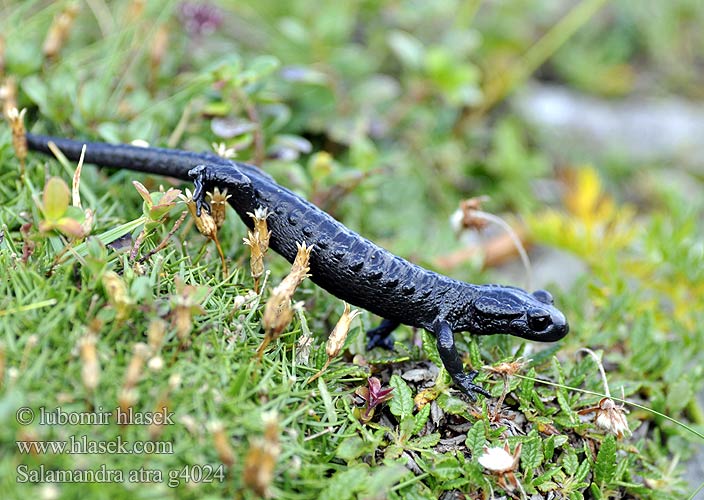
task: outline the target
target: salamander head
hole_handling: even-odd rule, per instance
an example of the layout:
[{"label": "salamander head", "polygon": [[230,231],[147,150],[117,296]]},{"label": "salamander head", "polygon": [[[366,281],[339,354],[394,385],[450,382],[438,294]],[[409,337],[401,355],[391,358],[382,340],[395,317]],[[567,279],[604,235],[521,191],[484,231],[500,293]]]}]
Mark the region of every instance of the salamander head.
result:
[{"label": "salamander head", "polygon": [[493,285],[478,286],[479,292],[470,303],[471,326],[466,329],[475,334],[496,334],[505,333],[530,340],[548,342],[556,341],[564,337],[569,332],[569,326],[563,313],[554,307],[552,295],[543,289],[530,293],[518,288]]}]

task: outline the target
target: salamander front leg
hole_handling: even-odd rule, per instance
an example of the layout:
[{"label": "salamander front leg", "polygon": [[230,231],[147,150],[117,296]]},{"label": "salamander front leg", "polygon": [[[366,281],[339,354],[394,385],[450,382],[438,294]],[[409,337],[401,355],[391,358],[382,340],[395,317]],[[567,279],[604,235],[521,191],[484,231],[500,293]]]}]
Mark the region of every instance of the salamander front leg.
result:
[{"label": "salamander front leg", "polygon": [[381,347],[388,350],[393,350],[394,343],[392,333],[399,325],[401,323],[391,320],[383,319],[379,326],[366,332],[367,336],[367,351],[375,347]]},{"label": "salamander front leg", "polygon": [[209,214],[212,209],[205,199],[205,184],[207,177],[207,165],[198,165],[189,171],[188,174],[192,179],[194,184],[194,188],[193,199],[196,204],[196,214],[200,217],[202,209],[204,206]]},{"label": "salamander front leg", "polygon": [[437,342],[437,346],[440,357],[446,369],[454,381],[465,394],[472,400],[476,400],[476,394],[481,394],[487,397],[491,397],[489,393],[481,387],[472,382],[478,373],[477,371],[464,372],[462,361],[456,349],[453,331],[448,323],[444,321],[437,321],[433,327]]},{"label": "salamander front leg", "polygon": [[210,205],[205,201],[206,189],[216,186],[229,189],[232,195],[241,198],[252,197],[252,184],[250,178],[234,165],[208,165],[202,164],[191,169],[188,173],[189,177],[193,180],[194,186],[193,200],[196,202],[196,212],[199,217],[203,207],[210,213]]}]

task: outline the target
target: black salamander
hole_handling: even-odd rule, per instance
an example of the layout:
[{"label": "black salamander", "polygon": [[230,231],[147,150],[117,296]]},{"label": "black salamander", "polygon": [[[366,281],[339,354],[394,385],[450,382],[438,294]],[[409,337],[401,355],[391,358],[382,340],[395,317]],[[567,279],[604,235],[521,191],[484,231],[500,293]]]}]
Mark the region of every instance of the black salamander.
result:
[{"label": "black salamander", "polygon": [[251,228],[254,222],[247,214],[262,206],[270,212],[267,222],[271,232],[270,247],[290,262],[295,259],[298,241],[314,246],[310,258],[312,281],[339,298],[384,318],[379,326],[367,332],[369,347],[393,347],[391,332],[401,324],[424,328],[435,335],[440,356],[445,367],[461,390],[474,400],[476,394],[490,395],[474,382],[477,371],[464,372],[461,358],[455,347],[454,332],[468,332],[479,335],[508,334],[531,340],[550,342],[564,338],[569,329],[565,316],[553,304],[552,296],[544,289],[529,293],[519,288],[496,285],[476,285],[455,280],[415,265],[391,253],[352,231],[323,211],[277,183],[266,173],[254,166],[221,158],[213,154],[78,141],[27,134],[28,147],[32,150],[51,155],[47,144],[52,141],[72,161],[78,161],[82,146],[86,144],[85,162],[104,167],[121,168],[193,181],[198,208],[208,208],[203,196],[214,187],[227,188],[232,197],[229,202],[247,226]]}]

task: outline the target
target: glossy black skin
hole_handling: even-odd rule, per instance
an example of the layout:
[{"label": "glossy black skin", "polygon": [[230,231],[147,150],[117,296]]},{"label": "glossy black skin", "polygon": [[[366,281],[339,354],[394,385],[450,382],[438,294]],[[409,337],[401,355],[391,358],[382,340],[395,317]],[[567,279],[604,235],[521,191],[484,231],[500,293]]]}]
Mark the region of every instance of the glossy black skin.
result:
[{"label": "glossy black skin", "polygon": [[271,232],[270,247],[292,263],[296,255],[298,242],[314,246],[310,258],[311,280],[339,298],[384,318],[380,326],[368,332],[369,346],[393,347],[391,332],[400,324],[423,328],[435,334],[441,358],[447,370],[462,390],[473,399],[477,393],[489,396],[487,392],[471,382],[478,372],[464,373],[461,359],[455,348],[453,333],[465,331],[480,335],[509,334],[532,340],[550,342],[563,338],[569,330],[565,317],[554,305],[549,292],[539,290],[531,294],[519,288],[496,285],[475,285],[455,280],[413,264],[387,251],[349,229],[326,213],[282,186],[257,167],[224,159],[214,155],[165,149],[83,142],[27,134],[29,149],[49,154],[48,141],[54,142],[67,158],[77,161],[83,144],[87,145],[85,162],[105,167],[121,168],[193,181],[196,189],[195,198],[200,206],[206,206],[202,196],[214,187],[227,188],[232,197],[229,202],[247,226],[251,228],[253,223],[248,213],[262,206],[271,213],[267,220]]}]

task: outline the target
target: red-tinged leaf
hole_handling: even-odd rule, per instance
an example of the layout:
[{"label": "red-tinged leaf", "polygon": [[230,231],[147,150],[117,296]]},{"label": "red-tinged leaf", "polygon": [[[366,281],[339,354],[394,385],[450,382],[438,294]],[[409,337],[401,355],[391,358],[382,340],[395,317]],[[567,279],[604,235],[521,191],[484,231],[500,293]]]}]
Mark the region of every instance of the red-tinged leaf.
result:
[{"label": "red-tinged leaf", "polygon": [[81,238],[85,236],[85,232],[83,227],[81,223],[73,218],[63,217],[55,223],[55,228],[65,235],[70,237],[77,238]]}]

